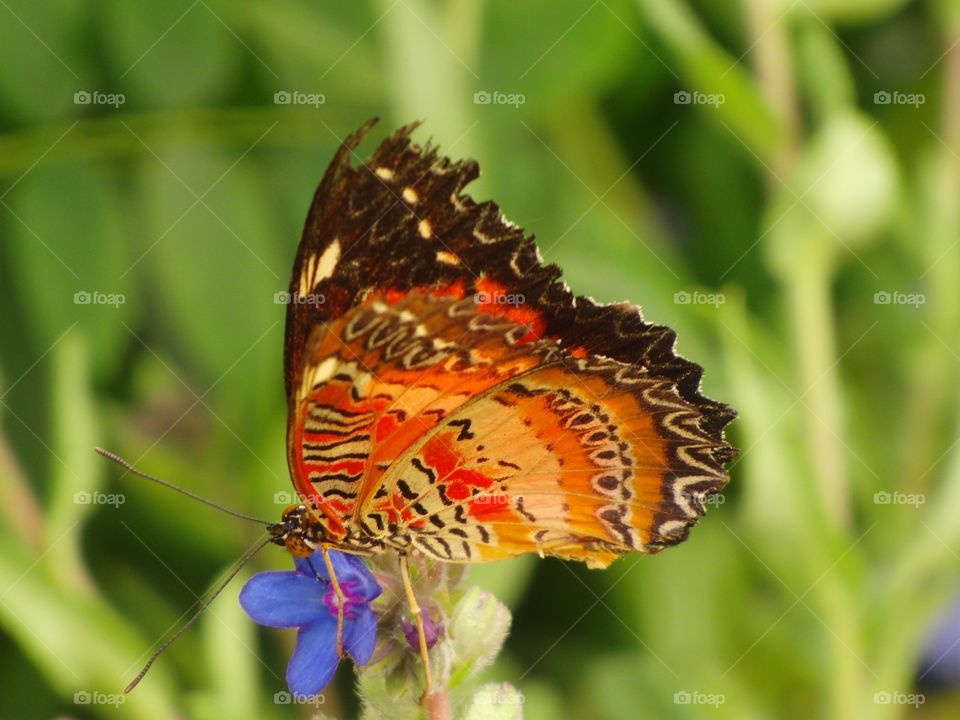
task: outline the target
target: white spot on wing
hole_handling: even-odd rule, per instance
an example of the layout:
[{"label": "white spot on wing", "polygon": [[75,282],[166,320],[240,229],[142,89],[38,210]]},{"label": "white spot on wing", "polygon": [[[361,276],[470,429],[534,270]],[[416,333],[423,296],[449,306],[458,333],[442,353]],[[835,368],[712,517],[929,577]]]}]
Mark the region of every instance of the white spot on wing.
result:
[{"label": "white spot on wing", "polygon": [[316,269],[316,273],[311,286],[311,290],[315,287],[317,283],[332,276],[341,256],[341,245],[339,239],[335,238],[319,258]]},{"label": "white spot on wing", "polygon": [[405,187],[402,191],[402,197],[409,203],[414,204],[418,202],[419,197],[416,191],[411,187]]},{"label": "white spot on wing", "polygon": [[302,269],[299,281],[298,290],[299,297],[305,297],[313,287],[313,283],[312,278],[315,272],[317,258],[316,254],[311,254],[307,259]]},{"label": "white spot on wing", "polygon": [[424,219],[419,222],[418,227],[418,231],[421,237],[425,239],[429,239],[432,235],[432,229],[431,225],[429,221]]},{"label": "white spot on wing", "polygon": [[445,250],[441,250],[436,252],[436,260],[441,263],[458,266],[460,262],[459,258],[453,253]]},{"label": "white spot on wing", "polygon": [[324,383],[332,377],[340,363],[336,356],[325,358],[321,363],[307,368],[302,381],[301,396],[305,397],[320,385]]},{"label": "white spot on wing", "polygon": [[388,181],[394,179],[394,172],[392,169],[385,167],[379,167],[375,169],[376,175],[382,179]]}]

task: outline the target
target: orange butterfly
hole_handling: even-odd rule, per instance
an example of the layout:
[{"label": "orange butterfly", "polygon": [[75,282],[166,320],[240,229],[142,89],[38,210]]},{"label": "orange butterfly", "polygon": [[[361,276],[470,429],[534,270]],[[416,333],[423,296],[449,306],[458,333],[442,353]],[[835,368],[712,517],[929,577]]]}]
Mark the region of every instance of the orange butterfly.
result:
[{"label": "orange butterfly", "polygon": [[[406,562],[415,552],[445,562],[484,562],[534,552],[603,567],[627,552],[654,552],[683,540],[703,512],[706,499],[729,480],[723,466],[735,455],[722,430],[736,415],[729,407],[699,394],[701,367],[674,354],[674,331],[645,322],[635,305],[604,305],[570,294],[556,266],[543,264],[533,239],[505,218],[494,202],[475,203],[461,191],[480,172],[475,161],[453,161],[411,141],[412,124],[384,140],[369,162],[354,167],[351,154],[376,121],[371,121],[344,141],[315,194],[294,265],[287,316],[285,347],[289,468],[301,502],[286,509],[281,522],[271,527],[274,541],[300,557],[322,548],[334,588],[339,592],[327,549],[361,555],[397,552],[426,662],[426,641]],[[342,616],[337,645],[342,650]]]}]

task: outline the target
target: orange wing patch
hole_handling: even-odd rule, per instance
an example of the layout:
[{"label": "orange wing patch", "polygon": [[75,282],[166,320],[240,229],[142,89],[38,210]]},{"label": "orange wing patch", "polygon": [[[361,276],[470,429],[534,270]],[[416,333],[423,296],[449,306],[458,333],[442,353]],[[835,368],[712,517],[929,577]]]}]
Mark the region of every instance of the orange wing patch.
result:
[{"label": "orange wing patch", "polygon": [[[679,441],[666,438],[656,425],[657,414],[679,425],[696,415],[664,381],[637,376],[630,384],[616,384],[610,367],[570,362],[551,365],[507,382],[467,404],[425,436],[384,479],[385,486],[398,485],[410,499],[403,510],[413,510],[416,523],[409,523],[414,547],[444,560],[474,561],[498,559],[527,552],[584,560],[599,567],[627,551],[655,551],[699,516],[689,502],[675,503],[664,495],[664,475],[676,467],[675,452]],[[692,499],[723,481],[710,471],[685,478]],[[368,505],[374,525],[380,507]],[[387,523],[386,532],[398,532]]]},{"label": "orange wing patch", "polygon": [[500,319],[477,315],[470,300],[442,300],[416,292],[401,296],[376,297],[316,332],[310,340],[307,361],[288,423],[290,462],[295,487],[302,498],[314,506],[320,519],[334,538],[342,541],[349,533],[349,523],[358,521],[358,508],[378,487],[378,479],[390,464],[443,418],[482,391],[535,366],[542,360],[526,351],[512,353],[505,344],[528,333],[526,329]]}]

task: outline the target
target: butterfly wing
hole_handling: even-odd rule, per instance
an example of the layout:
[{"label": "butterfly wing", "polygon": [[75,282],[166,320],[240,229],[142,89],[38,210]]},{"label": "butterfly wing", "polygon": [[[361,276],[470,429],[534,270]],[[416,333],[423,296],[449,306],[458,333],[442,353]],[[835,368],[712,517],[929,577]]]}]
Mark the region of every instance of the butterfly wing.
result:
[{"label": "butterfly wing", "polygon": [[409,126],[386,139],[369,162],[354,168],[349,159],[370,124],[346,140],[316,193],[294,269],[290,295],[309,300],[289,305],[285,353],[289,412],[289,459],[295,487],[312,503],[334,537],[360,534],[377,546],[411,546],[445,560],[478,561],[532,551],[604,564],[628,550],[653,551],[681,540],[702,512],[705,499],[728,480],[722,465],[735,453],[722,434],[734,412],[699,393],[700,367],[674,354],[672,330],[644,322],[638,307],[601,304],[570,294],[556,267],[542,264],[533,239],[504,219],[495,203],[474,203],[461,189],[479,173],[475,162],[453,162],[411,142]]},{"label": "butterfly wing", "polygon": [[[525,353],[487,354],[484,338],[506,323],[485,316],[470,320],[452,306],[456,303],[414,289],[390,304],[381,294],[372,296],[312,333],[305,356],[305,371],[294,391],[298,403],[290,418],[291,472],[299,494],[318,508],[330,533],[341,538],[362,518],[361,506],[379,490],[381,476],[404,451],[451,412],[485,389],[536,366],[538,358]],[[457,341],[470,334],[471,347]]]}]

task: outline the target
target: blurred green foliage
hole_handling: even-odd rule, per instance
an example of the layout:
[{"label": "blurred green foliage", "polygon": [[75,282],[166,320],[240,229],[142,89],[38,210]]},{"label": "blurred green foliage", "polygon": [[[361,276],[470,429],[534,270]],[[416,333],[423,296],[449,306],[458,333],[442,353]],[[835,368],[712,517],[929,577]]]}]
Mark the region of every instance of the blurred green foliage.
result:
[{"label": "blurred green foliage", "polygon": [[[148,470],[246,512],[272,517],[276,492],[288,492],[281,357],[284,308],[272,296],[284,289],[310,197],[340,138],[375,114],[382,134],[416,117],[451,156],[478,158],[485,174],[471,189],[476,197],[495,196],[509,217],[537,234],[544,254],[580,294],[641,303],[648,318],[677,328],[681,352],[706,366],[705,390],[741,411],[731,437],[742,450],[728,491],[686,543],[655,558],[629,557],[602,573],[531,557],[470,571],[515,608],[514,632],[490,677],[521,688],[527,718],[720,717],[821,718],[956,717],[960,703],[956,690],[928,691],[919,710],[895,699],[917,691],[918,659],[928,628],[960,585],[960,404],[957,396],[960,341],[960,14],[953,3],[858,0],[631,1],[381,0],[370,2],[107,2],[6,0],[0,9],[0,515],[0,717],[271,718],[307,716],[314,710],[274,704],[291,641],[288,633],[256,631],[228,591],[118,709],[110,704],[162,636],[253,541],[257,530],[118,473],[91,453],[94,444],[115,448]],[[320,710],[331,716],[352,717],[357,708],[346,670]],[[275,103],[277,92],[323,94],[315,105]],[[523,96],[513,104],[477,103],[483,92]],[[256,568],[286,566],[283,555],[263,552]]]}]

